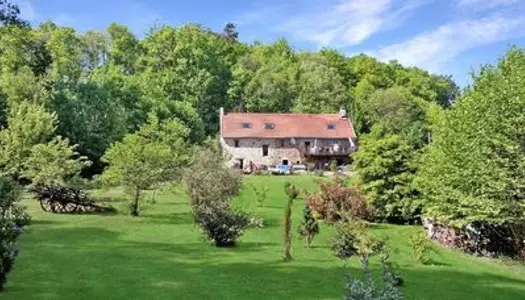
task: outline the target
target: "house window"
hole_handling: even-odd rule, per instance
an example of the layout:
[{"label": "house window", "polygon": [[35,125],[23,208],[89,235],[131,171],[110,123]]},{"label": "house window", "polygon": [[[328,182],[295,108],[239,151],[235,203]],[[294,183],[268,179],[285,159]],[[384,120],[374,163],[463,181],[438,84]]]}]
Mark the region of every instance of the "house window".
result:
[{"label": "house window", "polygon": [[251,124],[252,123],[243,122],[242,124],[242,128],[248,129],[252,127]]},{"label": "house window", "polygon": [[239,167],[239,169],[244,170],[244,160],[242,159],[238,159]]},{"label": "house window", "polygon": [[268,156],[268,145],[263,145],[262,148],[262,156]]},{"label": "house window", "polygon": [[283,147],[284,149],[285,145],[285,139],[281,139],[280,142],[281,147]]},{"label": "house window", "polygon": [[238,148],[240,143],[240,141],[238,140],[234,140],[234,144],[235,148]]},{"label": "house window", "polygon": [[264,129],[270,130],[274,129],[275,125],[274,123],[265,123],[264,125]]},{"label": "house window", "polygon": [[327,127],[328,130],[335,130],[336,129],[336,125],[334,124],[328,124]]}]

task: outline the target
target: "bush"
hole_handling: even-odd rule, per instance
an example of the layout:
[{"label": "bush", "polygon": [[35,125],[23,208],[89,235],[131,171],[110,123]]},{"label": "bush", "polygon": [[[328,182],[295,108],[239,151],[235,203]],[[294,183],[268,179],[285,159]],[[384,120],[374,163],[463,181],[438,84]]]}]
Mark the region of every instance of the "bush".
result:
[{"label": "bush", "polygon": [[328,170],[332,172],[338,171],[337,170],[337,162],[336,160],[332,160],[328,166]]},{"label": "bush", "polygon": [[310,247],[311,244],[314,238],[319,232],[319,226],[317,220],[313,217],[311,208],[307,205],[305,205],[303,217],[304,217],[304,219],[298,229],[298,233],[304,238],[306,245],[306,247]]},{"label": "bush", "polygon": [[184,181],[186,185],[190,200],[190,205],[194,210],[200,207],[213,207],[220,206],[220,209],[231,210],[231,199],[239,194],[242,184],[242,174],[232,169],[227,168],[221,156],[217,156],[217,154],[209,150],[201,150],[196,156],[192,165],[185,171]]},{"label": "bush", "polygon": [[235,242],[243,233],[244,228],[248,225],[248,218],[243,215],[237,215],[222,211],[214,212],[207,212],[203,210],[197,211],[195,216],[199,224],[211,242],[212,242],[218,247],[231,247],[235,246]]},{"label": "bush", "polygon": [[239,194],[242,183],[242,176],[235,170],[227,168],[223,160],[221,155],[210,150],[201,150],[197,154],[192,165],[186,172],[184,179],[190,200],[190,204],[194,217],[195,221],[202,229],[208,239],[218,247],[230,247],[235,245],[235,241],[243,234],[243,230],[248,224],[248,216],[233,212],[232,207],[232,199]]},{"label": "bush", "polygon": [[[364,280],[348,275],[346,284],[347,296],[343,299],[348,300],[397,300],[403,298],[397,286],[402,284],[401,278],[393,273],[388,259],[388,253],[385,248],[383,242],[372,237],[369,233],[367,224],[360,220],[354,219],[350,217],[345,217],[338,223],[337,232],[332,244],[331,249],[336,256],[345,261],[356,255],[360,262]],[[382,268],[381,277],[381,283],[378,287],[374,282],[369,266],[369,256],[377,252],[381,253]]]},{"label": "bush", "polygon": [[264,218],[259,216],[253,215],[252,215],[248,217],[248,227],[257,228],[264,228],[265,226],[264,222]]},{"label": "bush", "polygon": [[18,204],[21,198],[21,190],[17,184],[10,179],[4,178],[0,178],[0,290],[2,290],[7,278],[7,273],[11,270],[17,255],[18,255],[18,250],[16,247],[16,240],[22,232],[22,227],[28,224],[30,219],[28,215],[24,212],[24,208]]},{"label": "bush", "polygon": [[368,259],[361,262],[361,269],[363,274],[364,280],[358,279],[347,274],[347,281],[346,286],[347,294],[344,300],[400,300],[404,299],[398,287],[402,282],[399,276],[395,274],[391,271],[390,264],[388,261],[388,254],[383,250],[382,257],[382,268],[379,287],[374,281],[369,266]]},{"label": "bush", "polygon": [[411,244],[413,252],[415,258],[419,263],[424,265],[429,263],[429,257],[430,246],[427,237],[423,231],[419,230],[410,237]]},{"label": "bush", "polygon": [[[348,300],[398,300],[403,298],[397,286],[402,285],[402,279],[391,271],[391,266],[388,261],[389,255],[385,248],[384,242],[373,238],[369,233],[368,227],[365,222],[349,217],[345,217],[338,223],[336,236],[333,241],[331,249],[336,256],[345,261],[356,255],[360,262],[364,280],[348,275],[346,284],[347,296],[343,299]],[[369,266],[369,256],[375,253],[380,253],[382,263],[381,282],[378,287],[374,281]]]},{"label": "bush", "polygon": [[336,229],[336,234],[332,242],[331,249],[335,256],[343,260],[347,260],[354,256],[358,256],[361,261],[368,259],[368,256],[382,249],[384,243],[371,237],[368,232],[368,228],[367,224],[359,220],[348,218],[346,218],[337,224]]},{"label": "bush", "polygon": [[320,220],[324,220],[328,222],[335,222],[342,219],[342,215],[346,215],[361,219],[367,219],[369,215],[369,209],[364,197],[357,188],[346,186],[344,181],[340,177],[335,177],[333,181],[317,181],[320,191],[307,195],[307,203],[315,213],[315,217]]}]

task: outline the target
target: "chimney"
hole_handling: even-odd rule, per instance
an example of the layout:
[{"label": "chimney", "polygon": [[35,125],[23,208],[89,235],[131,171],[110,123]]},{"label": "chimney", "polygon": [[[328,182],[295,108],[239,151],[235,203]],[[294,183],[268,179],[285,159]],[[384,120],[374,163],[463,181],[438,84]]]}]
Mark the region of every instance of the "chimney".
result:
[{"label": "chimney", "polygon": [[343,107],[345,106],[341,106],[339,112],[340,117],[346,119],[348,117],[347,114],[346,109]]}]

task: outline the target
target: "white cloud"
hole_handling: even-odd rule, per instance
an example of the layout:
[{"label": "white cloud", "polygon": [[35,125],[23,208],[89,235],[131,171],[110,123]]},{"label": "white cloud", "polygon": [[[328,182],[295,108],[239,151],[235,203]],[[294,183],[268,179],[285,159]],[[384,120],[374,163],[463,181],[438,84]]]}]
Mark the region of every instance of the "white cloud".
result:
[{"label": "white cloud", "polygon": [[321,46],[326,46],[345,47],[359,44],[376,33],[385,30],[395,28],[403,23],[408,12],[430,1],[426,0],[346,0],[323,11],[311,13],[301,13],[296,17],[290,21],[280,26],[281,30],[292,34],[300,39],[316,42]]},{"label": "white cloud", "polygon": [[390,60],[395,59],[404,65],[416,66],[428,69],[431,71],[438,72],[443,64],[450,61],[458,55],[471,49],[490,44],[507,40],[514,37],[525,36],[525,31],[522,30],[525,25],[525,17],[519,16],[512,18],[508,16],[496,15],[480,19],[468,21],[462,21],[443,25],[432,31],[423,33],[407,41],[382,48],[375,52],[376,56],[383,60]]},{"label": "white cloud", "polygon": [[509,6],[517,3],[523,0],[459,0],[457,4],[458,7],[471,9],[472,8],[483,9],[481,8],[489,9],[499,7]]}]

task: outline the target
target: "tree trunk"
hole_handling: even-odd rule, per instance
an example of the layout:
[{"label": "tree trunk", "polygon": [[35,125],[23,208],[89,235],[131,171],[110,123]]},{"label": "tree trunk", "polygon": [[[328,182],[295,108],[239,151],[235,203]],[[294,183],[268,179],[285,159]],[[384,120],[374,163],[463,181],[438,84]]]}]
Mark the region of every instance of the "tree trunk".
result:
[{"label": "tree trunk", "polygon": [[138,216],[139,216],[139,204],[140,192],[140,188],[136,188],[134,200],[131,210],[131,215],[135,217]]},{"label": "tree trunk", "polygon": [[517,259],[522,260],[520,261],[525,261],[525,225],[519,224],[511,224],[507,227],[509,228],[512,235],[512,238],[515,244],[517,254],[516,252]]},{"label": "tree trunk", "polygon": [[291,249],[291,210],[293,202],[293,198],[289,198],[287,205],[285,209],[285,221],[284,250],[284,261],[288,261],[292,260]]}]

